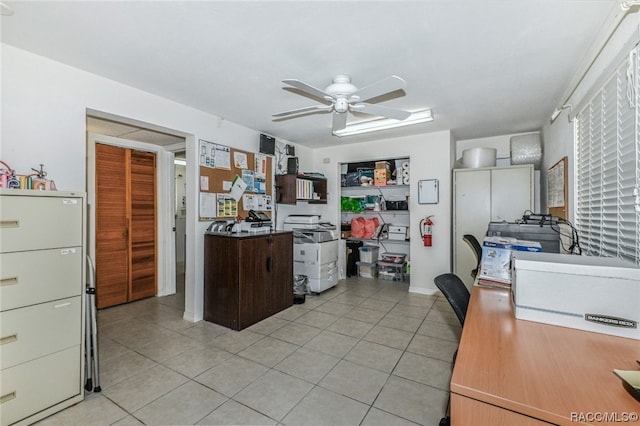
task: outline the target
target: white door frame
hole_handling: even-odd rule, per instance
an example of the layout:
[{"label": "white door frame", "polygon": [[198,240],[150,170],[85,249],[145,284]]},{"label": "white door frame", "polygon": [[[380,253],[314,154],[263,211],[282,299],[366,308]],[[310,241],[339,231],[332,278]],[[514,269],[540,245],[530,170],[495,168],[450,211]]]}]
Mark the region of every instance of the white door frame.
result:
[{"label": "white door frame", "polygon": [[155,153],[157,155],[156,170],[157,194],[157,248],[158,252],[157,267],[157,291],[156,296],[162,296],[174,294],[176,290],[175,245],[175,235],[173,231],[174,221],[174,198],[172,198],[174,180],[173,151],[178,150],[172,146],[170,150],[163,146],[97,134],[88,133],[87,160],[87,188],[88,220],[89,224],[88,231],[87,251],[90,257],[95,260],[95,178],[96,174],[95,165],[95,143],[101,143],[110,145]]}]

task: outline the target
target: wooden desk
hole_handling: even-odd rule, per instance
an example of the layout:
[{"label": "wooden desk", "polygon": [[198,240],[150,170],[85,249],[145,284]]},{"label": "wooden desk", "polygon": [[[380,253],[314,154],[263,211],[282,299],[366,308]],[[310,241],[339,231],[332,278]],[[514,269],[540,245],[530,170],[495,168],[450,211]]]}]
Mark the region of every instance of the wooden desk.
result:
[{"label": "wooden desk", "polygon": [[[451,425],[495,425],[592,424],[623,424],[640,425],[640,404],[623,387],[619,378],[612,373],[613,368],[632,370],[638,369],[635,359],[640,359],[640,341],[522,320],[515,319],[509,291],[475,286],[473,289],[451,382]],[[621,421],[628,412],[634,421]],[[616,417],[602,418],[602,413]]]}]

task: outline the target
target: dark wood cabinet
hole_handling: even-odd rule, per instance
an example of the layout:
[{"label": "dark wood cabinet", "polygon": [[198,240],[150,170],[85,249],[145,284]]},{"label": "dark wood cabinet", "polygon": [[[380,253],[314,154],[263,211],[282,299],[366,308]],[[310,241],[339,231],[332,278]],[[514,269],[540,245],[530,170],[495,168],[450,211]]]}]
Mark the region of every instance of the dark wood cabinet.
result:
[{"label": "dark wood cabinet", "polygon": [[204,319],[236,330],[241,330],[292,305],[293,301],[293,240],[291,232],[276,232],[267,234],[205,234]]},{"label": "dark wood cabinet", "polygon": [[307,201],[308,203],[323,204],[327,204],[327,182],[326,178],[293,174],[285,174],[283,175],[276,175],[276,202],[282,204],[296,204],[297,201]]}]

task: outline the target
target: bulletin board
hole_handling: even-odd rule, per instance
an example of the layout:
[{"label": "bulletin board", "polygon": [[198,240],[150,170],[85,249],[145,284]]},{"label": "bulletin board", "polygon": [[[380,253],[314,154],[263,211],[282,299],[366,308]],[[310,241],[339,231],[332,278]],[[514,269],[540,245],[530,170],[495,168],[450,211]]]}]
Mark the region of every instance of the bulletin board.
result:
[{"label": "bulletin board", "polygon": [[548,169],[547,178],[547,203],[550,215],[567,219],[568,195],[568,172],[567,170],[568,160],[566,156],[563,158]]},{"label": "bulletin board", "polygon": [[200,139],[199,146],[199,221],[208,221],[218,219],[234,219],[239,216],[246,219],[250,209],[271,213],[273,206],[272,190],[273,184],[272,157],[265,154],[248,152]]}]

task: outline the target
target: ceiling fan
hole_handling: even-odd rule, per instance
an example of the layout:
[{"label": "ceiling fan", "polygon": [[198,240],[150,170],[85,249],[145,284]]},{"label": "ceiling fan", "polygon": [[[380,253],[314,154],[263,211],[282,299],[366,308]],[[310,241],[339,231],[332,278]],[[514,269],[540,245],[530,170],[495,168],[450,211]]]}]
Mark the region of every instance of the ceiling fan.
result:
[{"label": "ceiling fan", "polygon": [[393,75],[377,82],[359,89],[351,83],[351,76],[342,74],[334,77],[331,85],[322,90],[296,79],[288,79],[283,82],[313,97],[322,99],[328,103],[299,108],[274,114],[274,118],[287,118],[305,113],[322,112],[333,112],[332,131],[345,129],[348,111],[386,117],[398,120],[404,120],[410,116],[411,112],[368,103],[366,101],[406,87],[406,82],[400,77]]}]

